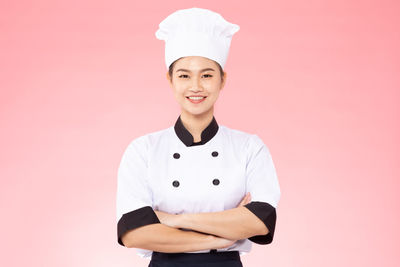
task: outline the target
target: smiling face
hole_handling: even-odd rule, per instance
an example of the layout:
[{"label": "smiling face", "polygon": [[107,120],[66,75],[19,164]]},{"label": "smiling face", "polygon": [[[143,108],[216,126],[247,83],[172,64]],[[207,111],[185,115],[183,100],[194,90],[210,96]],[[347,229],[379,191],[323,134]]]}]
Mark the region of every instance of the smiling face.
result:
[{"label": "smiling face", "polygon": [[186,56],[176,61],[173,68],[172,77],[167,72],[167,78],[173,90],[175,98],[181,107],[181,112],[191,116],[205,116],[213,114],[214,104],[218,98],[221,89],[224,87],[226,79],[226,73],[221,77],[218,63],[210,59],[199,56]]}]

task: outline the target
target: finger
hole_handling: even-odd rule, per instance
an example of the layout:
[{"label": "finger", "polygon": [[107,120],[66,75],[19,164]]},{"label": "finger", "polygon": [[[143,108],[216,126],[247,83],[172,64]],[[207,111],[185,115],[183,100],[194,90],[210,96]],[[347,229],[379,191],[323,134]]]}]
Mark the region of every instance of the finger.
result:
[{"label": "finger", "polygon": [[250,192],[249,192],[246,199],[247,203],[246,204],[250,202],[251,200],[251,196]]},{"label": "finger", "polygon": [[241,201],[238,206],[239,208],[239,206],[243,206],[243,205],[247,204],[247,202],[248,194],[246,194]]},{"label": "finger", "polygon": [[246,203],[248,196],[248,194],[246,194],[243,198],[240,204],[243,205]]}]

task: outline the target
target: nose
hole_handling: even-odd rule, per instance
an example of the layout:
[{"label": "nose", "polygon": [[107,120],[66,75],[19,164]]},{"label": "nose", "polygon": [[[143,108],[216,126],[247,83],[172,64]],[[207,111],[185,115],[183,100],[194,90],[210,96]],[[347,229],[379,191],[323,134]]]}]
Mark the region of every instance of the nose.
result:
[{"label": "nose", "polygon": [[192,79],[191,91],[196,92],[203,91],[202,84],[201,86],[200,79],[196,77]]}]

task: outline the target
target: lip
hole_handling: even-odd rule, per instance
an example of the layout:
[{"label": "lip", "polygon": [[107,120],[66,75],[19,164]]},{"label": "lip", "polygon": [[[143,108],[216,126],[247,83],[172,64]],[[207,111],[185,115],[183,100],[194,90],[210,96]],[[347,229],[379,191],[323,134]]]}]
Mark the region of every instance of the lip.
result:
[{"label": "lip", "polygon": [[[186,96],[187,99],[192,103],[197,104],[203,102],[207,97],[208,96],[196,95],[192,95],[190,96]],[[193,100],[188,97],[203,97],[203,99],[199,100]]]}]

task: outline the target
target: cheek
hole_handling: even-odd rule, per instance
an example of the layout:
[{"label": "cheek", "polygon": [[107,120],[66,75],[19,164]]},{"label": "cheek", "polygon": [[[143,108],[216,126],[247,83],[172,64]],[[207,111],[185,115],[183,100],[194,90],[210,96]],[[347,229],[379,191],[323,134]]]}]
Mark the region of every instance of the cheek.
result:
[{"label": "cheek", "polygon": [[184,91],[183,86],[178,84],[175,84],[173,87],[174,94],[178,96],[178,95],[182,95]]},{"label": "cheek", "polygon": [[215,91],[213,94],[213,97],[212,98],[214,102],[218,99],[219,95],[219,91]]},{"label": "cheek", "polygon": [[222,84],[220,80],[216,79],[214,79],[210,85],[211,90],[216,93],[219,91],[220,91],[221,86]]},{"label": "cheek", "polygon": [[177,101],[179,102],[183,102],[185,97],[184,92],[184,90],[183,89],[178,87],[174,87],[174,95]]},{"label": "cheek", "polygon": [[220,90],[220,83],[216,83],[214,84],[213,85],[211,90],[212,92],[213,98],[217,98],[219,96]]}]

